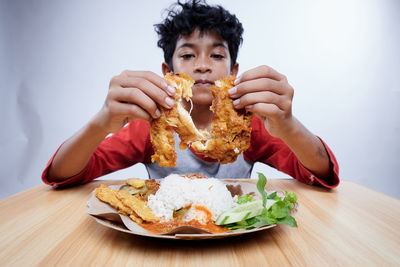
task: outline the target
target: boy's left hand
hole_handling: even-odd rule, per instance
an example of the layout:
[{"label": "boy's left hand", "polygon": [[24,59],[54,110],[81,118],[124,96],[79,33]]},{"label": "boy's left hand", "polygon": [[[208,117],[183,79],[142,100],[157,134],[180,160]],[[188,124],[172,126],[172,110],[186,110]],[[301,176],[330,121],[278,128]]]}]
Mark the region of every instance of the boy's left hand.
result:
[{"label": "boy's left hand", "polygon": [[295,121],[292,115],[292,101],[294,93],[293,89],[289,84],[286,77],[268,66],[260,66],[245,72],[236,79],[234,87],[229,90],[230,97],[234,99],[233,104],[236,109],[240,109],[244,108],[248,111],[254,113],[263,120],[267,130],[272,136],[279,137],[283,137],[285,133],[295,126]]}]

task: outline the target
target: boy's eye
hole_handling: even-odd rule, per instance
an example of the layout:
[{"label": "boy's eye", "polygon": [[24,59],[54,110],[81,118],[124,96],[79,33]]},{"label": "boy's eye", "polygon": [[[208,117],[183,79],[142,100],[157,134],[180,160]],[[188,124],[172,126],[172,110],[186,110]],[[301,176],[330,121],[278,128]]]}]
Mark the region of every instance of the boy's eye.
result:
[{"label": "boy's eye", "polygon": [[224,57],[224,55],[218,54],[214,54],[210,56],[213,58],[218,59],[223,59]]},{"label": "boy's eye", "polygon": [[189,59],[195,56],[192,54],[185,54],[180,57],[184,59]]}]

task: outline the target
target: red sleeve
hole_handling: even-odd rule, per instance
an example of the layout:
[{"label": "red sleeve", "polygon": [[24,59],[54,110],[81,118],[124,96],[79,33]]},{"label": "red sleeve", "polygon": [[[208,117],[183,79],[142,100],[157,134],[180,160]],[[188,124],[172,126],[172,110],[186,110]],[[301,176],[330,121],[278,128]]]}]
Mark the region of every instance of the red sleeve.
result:
[{"label": "red sleeve", "polygon": [[249,149],[244,152],[245,159],[252,162],[262,162],[283,172],[302,182],[309,184],[317,184],[329,188],[337,187],[339,183],[339,167],[336,159],[330,148],[321,140],[329,156],[332,168],[333,176],[328,182],[328,180],[317,177],[300,163],[296,156],[290,149],[281,139],[273,137],[267,132],[262,121],[258,117],[254,116],[252,122],[252,130],[251,141]]},{"label": "red sleeve", "polygon": [[128,167],[140,162],[143,163],[150,163],[153,152],[150,140],[149,129],[149,123],[141,120],[135,120],[121,130],[104,140],[95,151],[91,157],[86,167],[78,174],[62,182],[50,182],[48,179],[48,174],[49,168],[59,148],[49,161],[42,174],[42,179],[44,183],[51,185],[55,187],[75,185],[86,183],[91,181],[96,178],[114,171]]}]

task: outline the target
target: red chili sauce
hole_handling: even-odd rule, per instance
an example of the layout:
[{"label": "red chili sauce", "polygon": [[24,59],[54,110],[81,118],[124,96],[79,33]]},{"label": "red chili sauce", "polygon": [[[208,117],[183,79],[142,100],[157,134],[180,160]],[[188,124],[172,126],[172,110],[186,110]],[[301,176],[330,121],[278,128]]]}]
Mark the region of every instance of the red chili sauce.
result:
[{"label": "red chili sauce", "polygon": [[167,222],[145,223],[140,224],[144,229],[153,234],[164,234],[169,232],[178,227],[185,226],[190,226],[204,230],[210,233],[223,233],[229,231],[229,229],[225,227],[216,225],[212,219],[212,214],[205,206],[195,205],[194,208],[205,213],[207,223],[203,224],[197,220],[183,221],[181,216],[172,220]]}]

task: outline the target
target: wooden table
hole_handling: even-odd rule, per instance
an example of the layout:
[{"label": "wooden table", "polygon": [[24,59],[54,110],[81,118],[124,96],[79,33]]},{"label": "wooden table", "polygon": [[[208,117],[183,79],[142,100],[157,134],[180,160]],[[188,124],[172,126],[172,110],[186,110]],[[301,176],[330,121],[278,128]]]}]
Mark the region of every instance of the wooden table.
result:
[{"label": "wooden table", "polygon": [[391,266],[400,266],[400,201],[396,199],[354,183],[343,181],[337,189],[331,190],[305,185],[294,180],[268,180],[267,190],[289,190],[297,193],[300,205],[296,217],[299,227],[278,226],[264,231],[226,239],[189,241],[185,240],[168,240],[142,237],[114,230],[99,224],[86,213],[86,201],[91,191],[102,183],[110,185],[121,183],[115,181],[98,181],[82,186],[60,190],[55,190],[43,184],[0,201],[0,266],[28,266],[39,265],[54,266],[109,265],[120,266],[127,265],[138,266],[269,266],[295,265],[300,266],[332,266],[343,265],[361,266],[368,265]]}]

